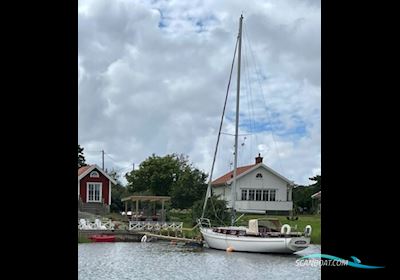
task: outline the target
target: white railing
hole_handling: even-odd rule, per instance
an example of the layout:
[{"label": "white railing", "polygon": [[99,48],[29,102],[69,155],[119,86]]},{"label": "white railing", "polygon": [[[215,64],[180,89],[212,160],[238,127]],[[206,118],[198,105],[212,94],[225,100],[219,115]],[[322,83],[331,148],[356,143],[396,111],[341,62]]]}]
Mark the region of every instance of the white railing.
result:
[{"label": "white railing", "polygon": [[211,223],[209,219],[205,218],[201,218],[197,220],[198,224],[198,226],[202,227],[206,227],[211,228]]},{"label": "white railing", "polygon": [[104,221],[103,222],[99,219],[95,219],[95,221],[91,221],[87,219],[80,219],[78,222],[78,229],[83,230],[114,230],[114,228],[115,224],[110,220]]},{"label": "white railing", "polygon": [[183,224],[183,222],[164,222],[162,223],[154,221],[130,221],[129,224],[129,230],[132,231],[155,231],[166,230],[171,231],[182,232]]}]

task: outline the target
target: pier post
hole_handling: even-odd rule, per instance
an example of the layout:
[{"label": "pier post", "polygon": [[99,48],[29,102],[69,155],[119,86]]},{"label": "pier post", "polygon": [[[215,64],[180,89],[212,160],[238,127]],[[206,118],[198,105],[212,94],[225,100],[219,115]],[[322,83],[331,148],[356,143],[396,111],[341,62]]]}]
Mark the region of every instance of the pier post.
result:
[{"label": "pier post", "polygon": [[162,200],[162,206],[161,217],[161,221],[164,222],[165,221],[164,206],[164,200]]},{"label": "pier post", "polygon": [[139,200],[134,201],[136,202],[136,220],[138,220],[139,214],[138,210],[139,208]]}]

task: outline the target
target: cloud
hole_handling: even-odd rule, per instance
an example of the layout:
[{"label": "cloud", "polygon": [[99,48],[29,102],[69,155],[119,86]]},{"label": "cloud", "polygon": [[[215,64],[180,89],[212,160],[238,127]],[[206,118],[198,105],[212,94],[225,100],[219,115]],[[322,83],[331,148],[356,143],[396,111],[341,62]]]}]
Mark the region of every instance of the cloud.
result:
[{"label": "cloud", "polygon": [[[319,1],[162,1],[85,0],[79,1],[78,18],[78,37],[79,142],[85,149],[87,162],[101,164],[101,149],[106,151],[105,166],[126,172],[152,154],[186,153],[195,166],[209,173],[237,34],[239,14],[243,11],[245,19],[242,57],[241,120],[240,133],[249,135],[240,137],[239,164],[251,164],[258,152],[262,152],[268,165],[299,184],[307,184],[309,178],[320,170],[320,8]],[[214,178],[229,170],[232,159],[233,137],[225,135],[221,139]],[[236,78],[232,81],[225,122],[223,130],[228,133],[234,133]]]}]

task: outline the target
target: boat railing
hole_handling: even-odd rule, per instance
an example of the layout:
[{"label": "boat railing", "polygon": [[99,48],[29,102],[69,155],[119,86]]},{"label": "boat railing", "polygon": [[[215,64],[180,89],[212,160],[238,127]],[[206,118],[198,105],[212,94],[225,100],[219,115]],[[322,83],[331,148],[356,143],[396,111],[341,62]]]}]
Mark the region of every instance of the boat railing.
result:
[{"label": "boat railing", "polygon": [[202,227],[206,227],[211,228],[211,223],[209,219],[205,218],[201,218],[197,220],[199,226]]},{"label": "boat railing", "polygon": [[132,231],[150,231],[150,232],[155,231],[168,230],[166,231],[182,232],[183,224],[183,222],[166,222],[146,221],[130,221],[129,224],[129,230]]}]

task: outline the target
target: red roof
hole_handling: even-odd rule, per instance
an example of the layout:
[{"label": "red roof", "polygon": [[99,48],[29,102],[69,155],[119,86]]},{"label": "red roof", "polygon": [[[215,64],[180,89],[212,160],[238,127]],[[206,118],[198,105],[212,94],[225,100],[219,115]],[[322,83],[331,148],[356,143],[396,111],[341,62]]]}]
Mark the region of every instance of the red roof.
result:
[{"label": "red roof", "polygon": [[80,167],[78,170],[78,177],[91,167],[91,165],[87,165],[87,166]]},{"label": "red roof", "polygon": [[[231,171],[226,174],[218,178],[212,182],[212,185],[217,186],[225,184],[228,181],[233,178],[233,171]],[[243,173],[255,166],[257,164],[253,164],[251,165],[239,167],[237,169],[237,176],[238,176]]]}]

